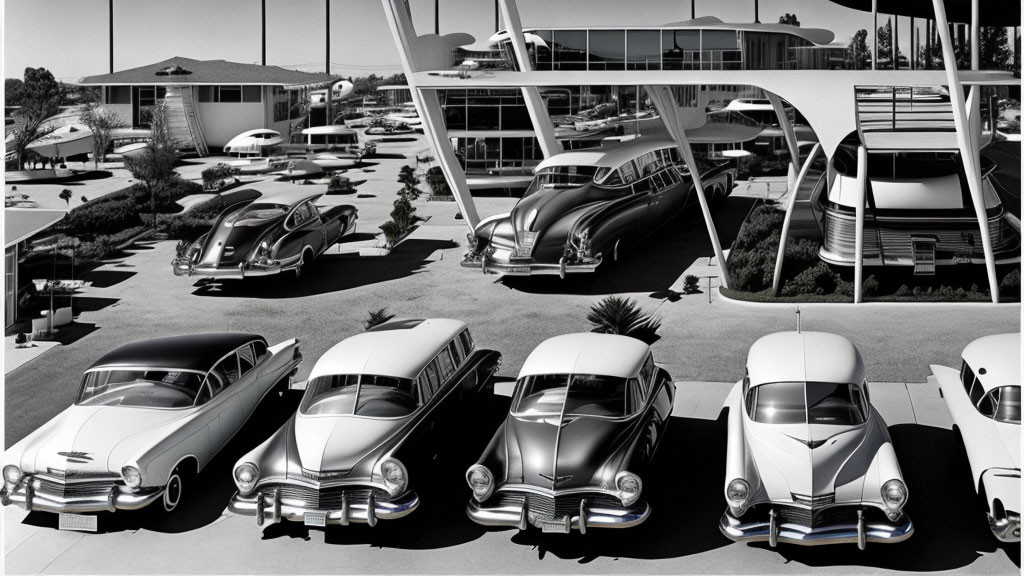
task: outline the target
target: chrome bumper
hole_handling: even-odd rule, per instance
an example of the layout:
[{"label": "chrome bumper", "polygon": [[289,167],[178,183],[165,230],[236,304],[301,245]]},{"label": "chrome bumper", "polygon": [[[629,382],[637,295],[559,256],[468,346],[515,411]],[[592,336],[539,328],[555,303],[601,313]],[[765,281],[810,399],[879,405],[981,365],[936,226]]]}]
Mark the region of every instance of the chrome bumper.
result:
[{"label": "chrome bumper", "polygon": [[762,521],[744,522],[734,517],[727,511],[721,516],[720,529],[723,535],[736,542],[758,542],[767,541],[773,547],[779,542],[808,546],[847,543],[855,543],[863,550],[865,543],[896,543],[907,539],[914,533],[914,527],[908,516],[904,515],[900,523],[861,519],[858,523],[841,524],[812,528],[797,524],[777,522],[773,515]]},{"label": "chrome bumper", "polygon": [[[467,514],[471,520],[478,524],[486,526],[514,527],[525,531],[530,525],[546,531],[553,531],[548,528],[560,523],[564,529],[556,530],[567,533],[574,529],[584,534],[590,528],[629,528],[640,524],[647,520],[651,511],[650,506],[644,502],[642,511],[636,511],[624,508],[615,508],[604,506],[587,507],[584,501],[580,508],[580,513],[558,519],[543,518],[529,511],[525,505],[514,505],[486,507],[472,498],[467,507]],[[581,517],[584,521],[580,522]]]},{"label": "chrome bumper", "polygon": [[401,518],[411,513],[418,507],[420,500],[415,492],[410,491],[397,500],[379,501],[371,497],[368,501],[358,501],[350,502],[343,498],[342,509],[324,510],[282,503],[275,490],[268,498],[263,492],[257,492],[249,496],[243,496],[236,492],[228,504],[228,510],[239,515],[255,516],[258,527],[277,523],[283,520],[298,522],[305,522],[307,513],[325,514],[325,525],[348,525],[352,523],[365,523],[375,527],[378,519],[389,520]]},{"label": "chrome bumper", "polygon": [[242,279],[252,277],[260,277],[276,275],[288,270],[294,269],[294,265],[284,265],[279,262],[267,265],[262,265],[250,263],[243,263],[236,267],[221,267],[195,266],[186,258],[182,257],[172,260],[172,268],[175,276],[194,276],[236,279]]},{"label": "chrome bumper", "polygon": [[579,273],[594,273],[602,261],[602,255],[598,254],[584,263],[568,263],[563,259],[558,263],[539,263],[531,259],[529,262],[518,263],[510,261],[500,261],[492,259],[485,255],[469,253],[465,256],[461,263],[463,267],[480,269],[484,273],[491,273],[512,276],[557,275],[564,278],[566,274]]},{"label": "chrome bumper", "polygon": [[23,480],[9,490],[6,486],[0,489],[0,501],[4,506],[15,505],[29,511],[39,511],[55,513],[81,513],[123,510],[136,510],[147,506],[161,497],[164,491],[164,487],[144,488],[134,492],[130,492],[117,485],[112,485],[109,492],[102,496],[72,497],[64,497],[36,490],[31,483]]},{"label": "chrome bumper", "polygon": [[987,514],[988,520],[990,528],[997,539],[1002,542],[1020,542],[1020,517],[1017,515],[1012,515],[1008,514],[1006,518],[998,519],[994,518],[991,514]]}]

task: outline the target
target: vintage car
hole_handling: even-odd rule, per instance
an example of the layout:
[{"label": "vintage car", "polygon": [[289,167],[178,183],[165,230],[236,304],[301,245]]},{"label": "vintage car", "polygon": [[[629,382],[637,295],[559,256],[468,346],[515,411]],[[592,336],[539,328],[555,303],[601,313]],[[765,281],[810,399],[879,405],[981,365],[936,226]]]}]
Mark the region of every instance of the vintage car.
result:
[{"label": "vintage car", "polygon": [[524,530],[533,525],[543,532],[568,533],[575,529],[584,534],[589,528],[628,528],[646,521],[652,509],[642,496],[643,477],[666,430],[673,405],[675,388],[668,373],[654,364],[651,348],[639,340],[619,335],[582,333],[558,336],[542,342],[529,356],[520,371],[509,414],[475,465],[469,467],[466,476],[472,495],[466,511],[473,521],[484,526],[509,526]]},{"label": "vintage car", "polygon": [[355,232],[358,213],[353,205],[337,205],[322,210],[315,204],[325,191],[312,192],[291,184],[279,184],[254,200],[231,204],[219,215],[212,229],[190,244],[183,241],[178,244],[177,256],[172,262],[173,273],[178,276],[182,275],[238,279],[279,274],[288,270],[300,277],[304,267],[346,235]]},{"label": "vintage car", "polygon": [[961,370],[935,365],[930,367],[938,382],[954,424],[954,430],[961,439],[969,461],[975,488],[986,504],[989,526],[997,539],[1004,542],[1020,542],[1021,482],[1020,448],[1021,388],[1021,337],[1019,333],[983,337],[972,342],[963,350]]},{"label": "vintage car", "polygon": [[28,510],[61,513],[61,520],[95,525],[95,517],[66,516],[91,512],[140,509],[154,503],[164,512],[173,512],[199,488],[194,478],[245,423],[260,402],[272,390],[285,390],[301,359],[298,340],[292,339],[270,347],[261,335],[238,333],[207,333],[165,337],[126,344],[102,356],[85,371],[75,403],[8,449],[3,458],[4,485],[0,495],[3,505],[16,504]]},{"label": "vintage car", "polygon": [[913,533],[913,524],[903,509],[909,497],[885,422],[870,403],[863,361],[858,349],[843,336],[817,332],[783,332],[762,337],[749,349],[746,377],[734,387],[727,399],[728,425],[725,496],[728,506],[719,523],[722,534],[735,541],[766,541],[773,547],[782,542],[804,545],[855,543],[863,550],[867,542],[893,543],[903,541]]},{"label": "vintage car", "polygon": [[477,348],[465,323],[451,319],[394,320],[346,339],[328,350],[313,367],[298,412],[274,435],[237,461],[232,473],[238,489],[228,508],[238,514],[255,516],[258,527],[286,520],[317,526],[366,523],[373,527],[378,520],[402,518],[415,510],[421,497],[414,489],[418,478],[433,478],[432,459],[443,446],[457,444],[458,425],[493,388],[492,376],[500,365],[500,353]]},{"label": "vintage car", "polygon": [[[508,275],[564,274],[595,271],[604,260],[618,261],[623,250],[637,243],[680,212],[692,197],[693,184],[687,166],[681,161],[676,144],[671,140],[640,139],[558,154],[541,162],[534,171],[535,177],[522,198],[509,213],[483,219],[469,236],[469,249],[461,265]],[[698,168],[708,199],[730,195],[736,174],[729,162],[711,163],[698,160]]]},{"label": "vintage car", "polygon": [[[985,263],[978,221],[959,154],[944,152],[876,152],[868,155],[868,176],[863,243],[863,262],[865,266],[911,267],[917,275],[933,275],[941,267]],[[857,192],[857,154],[854,146],[844,142],[830,161],[837,175],[828,192],[823,191],[826,179],[822,179],[815,193],[822,217],[823,242],[818,254],[825,263],[840,266],[854,266]],[[983,156],[983,187],[987,225],[997,265],[1020,263],[1021,245],[1020,233],[1010,222],[990,177],[996,165]]]}]

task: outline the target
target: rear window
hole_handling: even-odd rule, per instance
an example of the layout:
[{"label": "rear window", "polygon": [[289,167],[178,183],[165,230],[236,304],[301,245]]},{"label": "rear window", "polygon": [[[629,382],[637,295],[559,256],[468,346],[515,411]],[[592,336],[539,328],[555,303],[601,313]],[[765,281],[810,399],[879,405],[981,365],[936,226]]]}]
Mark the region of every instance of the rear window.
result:
[{"label": "rear window", "polygon": [[749,417],[756,422],[771,424],[814,424],[837,425],[860,425],[867,419],[867,404],[859,387],[852,384],[843,384],[812,382],[781,382],[765,384],[751,388],[748,393],[747,408]]}]

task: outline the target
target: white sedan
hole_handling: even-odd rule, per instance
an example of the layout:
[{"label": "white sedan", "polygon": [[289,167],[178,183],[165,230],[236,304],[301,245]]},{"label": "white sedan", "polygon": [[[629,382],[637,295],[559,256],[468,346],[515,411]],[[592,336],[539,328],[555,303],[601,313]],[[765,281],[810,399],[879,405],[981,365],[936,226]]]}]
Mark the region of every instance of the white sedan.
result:
[{"label": "white sedan", "polygon": [[126,344],[104,355],[85,372],[75,403],[7,450],[3,458],[3,487],[0,491],[0,503],[19,505],[27,510],[61,513],[61,526],[95,530],[95,516],[71,516],[83,513],[139,509],[158,501],[163,512],[173,512],[197,485],[189,483],[244,424],[262,398],[279,384],[286,385],[302,358],[294,338],[270,348],[260,335],[235,333],[211,333],[167,337]]},{"label": "white sedan", "polygon": [[969,460],[975,487],[986,503],[990,528],[997,539],[1004,542],[1020,542],[1020,491],[1021,343],[1021,335],[1016,333],[988,336],[975,340],[963,350],[961,370],[937,365],[930,366],[954,422],[954,430],[961,438]]},{"label": "white sedan", "polygon": [[719,523],[722,534],[735,541],[767,541],[773,548],[779,542],[807,545],[855,543],[863,550],[868,542],[892,543],[903,541],[913,533],[914,526],[903,510],[908,494],[885,422],[870,403],[863,361],[858,349],[846,338],[829,333],[787,332],[764,336],[749,349],[746,377],[736,385],[725,402],[729,412],[725,496],[728,506]]}]

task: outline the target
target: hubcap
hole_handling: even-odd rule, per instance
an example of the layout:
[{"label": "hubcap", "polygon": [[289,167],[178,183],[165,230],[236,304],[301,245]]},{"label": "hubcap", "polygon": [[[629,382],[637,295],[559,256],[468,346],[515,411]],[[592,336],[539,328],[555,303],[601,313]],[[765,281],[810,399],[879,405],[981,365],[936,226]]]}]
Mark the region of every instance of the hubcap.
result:
[{"label": "hubcap", "polygon": [[169,480],[165,490],[163,499],[165,510],[170,511],[174,510],[180,501],[182,493],[182,482],[180,476],[174,473]]}]

